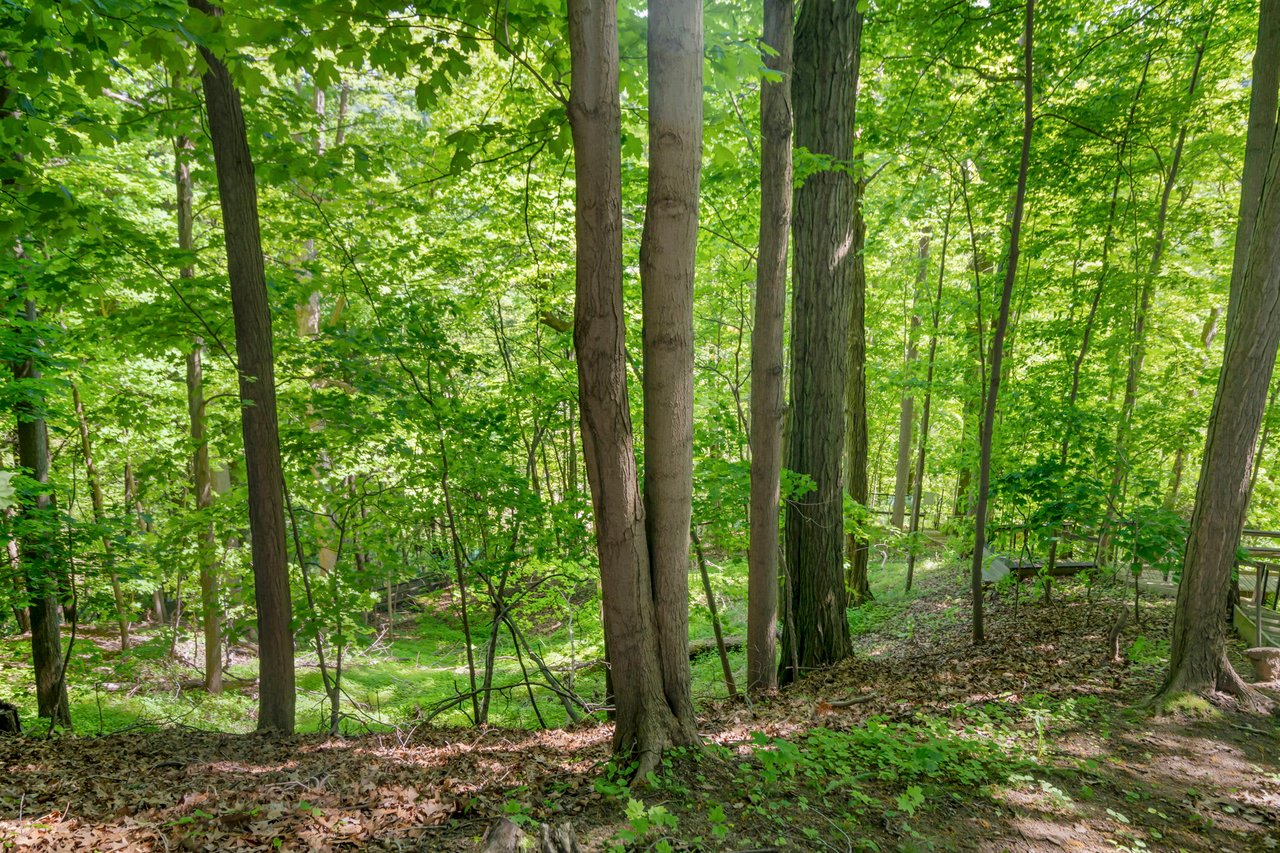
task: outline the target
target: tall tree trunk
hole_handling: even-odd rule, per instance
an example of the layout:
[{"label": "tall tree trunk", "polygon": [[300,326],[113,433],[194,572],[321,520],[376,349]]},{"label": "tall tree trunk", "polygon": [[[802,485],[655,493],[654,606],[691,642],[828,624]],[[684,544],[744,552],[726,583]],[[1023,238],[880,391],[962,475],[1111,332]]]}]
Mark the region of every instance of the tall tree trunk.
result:
[{"label": "tall tree trunk", "polygon": [[754,315],[751,344],[751,476],[747,648],[747,685],[749,691],[770,690],[777,686],[776,651],[777,604],[779,581],[779,512],[783,427],[785,409],[783,343],[786,292],[787,254],[791,215],[792,171],[791,140],[791,79],[794,0],[764,0],[764,62],[780,79],[761,79],[761,214]]},{"label": "tall tree trunk", "polygon": [[[21,512],[29,529],[22,540],[21,557],[28,594],[32,649],[36,686],[38,715],[50,719],[51,725],[71,726],[59,631],[58,569],[52,541],[57,526],[52,523],[52,498],[47,488],[49,472],[49,450],[47,426],[38,402],[40,395],[21,395],[15,404],[19,465],[37,485],[24,501]],[[32,356],[12,364],[15,380],[40,380],[41,373]],[[37,313],[34,300],[26,299],[22,335],[34,338]],[[34,352],[41,344],[31,340],[27,349]]]},{"label": "tall tree trunk", "polygon": [[72,382],[71,387],[74,409],[77,419],[82,451],[90,493],[92,511],[95,525],[103,528],[102,539],[104,560],[112,589],[122,653],[129,648],[129,619],[118,574],[115,567],[113,542],[110,534],[104,527],[106,519],[105,504],[100,478],[93,453],[90,431],[85,409],[76,384]]},{"label": "tall tree trunk", "polygon": [[[254,175],[239,94],[224,63],[206,47],[199,48],[208,68],[202,79],[222,210],[235,330],[249,503],[249,515],[260,649],[258,729],[292,733],[295,719],[294,643],[290,625],[292,615],[283,509],[283,478],[278,435],[270,307],[267,296]],[[192,7],[212,16],[221,12],[204,0],[190,0]]]},{"label": "tall tree trunk", "polygon": [[1128,444],[1141,374],[1145,363],[1147,336],[1146,324],[1167,241],[1166,227],[1171,196],[1179,173],[1190,121],[1190,102],[1196,92],[1210,28],[1206,25],[1205,33],[1198,47],[1187,92],[1188,108],[1176,139],[1161,197],[1151,255],[1145,275],[1142,280],[1135,310],[1132,345],[1127,373],[1124,399],[1117,428],[1116,447],[1116,461],[1110,486],[1106,518],[1100,548],[1105,550],[1116,508],[1130,467]]},{"label": "tall tree trunk", "polygon": [[993,338],[989,389],[986,396],[980,445],[979,474],[975,512],[975,543],[971,569],[972,617],[972,633],[974,644],[984,642],[982,598],[982,575],[989,495],[990,473],[995,413],[997,408],[1005,337],[1008,325],[1012,292],[1018,266],[1021,227],[1023,222],[1034,120],[1033,109],[1033,62],[1034,0],[1026,1],[1023,39],[1024,55],[1023,59],[1024,115],[1020,163],[1010,229],[1009,247],[999,311]]},{"label": "tall tree trunk", "polygon": [[[920,431],[913,492],[914,496],[908,531],[913,535],[919,532],[931,413],[932,394],[941,311],[941,302],[944,290],[947,253],[949,245],[951,217],[953,209],[954,195],[952,195],[944,221],[937,289],[933,299],[925,392],[921,416]],[[905,590],[910,591],[912,587],[918,544],[914,542],[908,554]]]},{"label": "tall tree trunk", "polygon": [[573,134],[576,193],[576,290],[574,336],[577,359],[583,452],[592,499],[602,583],[603,620],[616,715],[613,748],[620,754],[637,754],[641,776],[655,768],[665,747],[697,742],[696,730],[668,704],[663,681],[643,502],[639,491],[626,379],[627,364],[623,316],[620,124],[617,11],[615,0],[571,0],[568,7],[572,86],[568,109]]},{"label": "tall tree trunk", "polygon": [[918,340],[921,321],[919,310],[928,276],[930,234],[927,225],[919,237],[918,248],[918,269],[912,298],[911,315],[905,344],[904,371],[904,386],[900,403],[898,453],[895,471],[895,490],[891,514],[891,524],[899,529],[903,527],[906,494],[910,486],[910,469],[915,397],[912,383],[918,355]]},{"label": "tall tree trunk", "polygon": [[[222,690],[222,616],[219,594],[220,586],[217,569],[216,537],[213,524],[202,525],[197,535],[197,542],[205,664],[204,684],[207,694],[218,695]],[[211,508],[213,489],[206,431],[206,407],[203,384],[203,340],[196,336],[186,357],[186,387],[190,438],[192,442],[192,482],[197,512]],[[189,139],[180,136],[175,142],[175,182],[177,205],[178,247],[184,251],[193,251],[193,187],[190,172],[190,152],[193,146]],[[194,276],[194,266],[187,265],[180,269],[180,278],[189,279]]]},{"label": "tall tree trunk", "polygon": [[[1277,128],[1276,103],[1280,63],[1280,0],[1262,0],[1258,41],[1254,62],[1254,85],[1268,85],[1271,91],[1252,97],[1241,208],[1237,240],[1248,244],[1245,263],[1234,268],[1223,361],[1210,421],[1175,611],[1169,673],[1156,698],[1161,701],[1183,692],[1208,693],[1218,689],[1236,695],[1247,708],[1263,709],[1273,704],[1239,678],[1225,654],[1228,594],[1235,551],[1244,523],[1251,463],[1280,341],[1280,135]],[[1260,157],[1268,161],[1260,170],[1255,161]]]},{"label": "tall tree trunk", "polygon": [[646,209],[640,256],[643,311],[645,510],[664,689],[669,706],[692,731],[696,726],[691,696],[691,678],[688,654],[689,552],[692,494],[693,388],[693,294],[698,222],[698,201],[702,147],[702,88],[703,28],[701,0],[648,0],[649,162]]},{"label": "tall tree trunk", "polygon": [[858,180],[851,172],[862,19],[853,0],[815,0],[801,4],[795,29],[793,91],[796,145],[818,155],[826,155],[842,166],[813,174],[794,192],[794,235],[793,316],[791,336],[791,416],[786,443],[786,468],[811,478],[816,489],[789,502],[785,515],[786,562],[790,581],[789,618],[784,621],[783,648],[794,642],[795,656],[783,656],[779,680],[788,684],[806,671],[839,661],[850,653],[843,571],[843,501],[841,468],[844,433],[844,392],[850,364],[847,348],[851,307],[854,301],[854,248]]},{"label": "tall tree trunk", "polygon": [[[868,470],[868,433],[865,372],[866,350],[865,319],[865,222],[862,212],[863,182],[858,181],[854,217],[852,294],[849,310],[847,349],[848,369],[845,382],[844,445],[844,466],[845,490],[853,501],[864,506],[869,505]],[[861,604],[873,599],[868,577],[869,541],[851,532],[845,535],[844,555],[846,563],[845,588],[852,604]],[[880,457],[884,444],[882,440],[877,452],[876,469],[878,478]],[[861,169],[861,157],[856,160]]]}]

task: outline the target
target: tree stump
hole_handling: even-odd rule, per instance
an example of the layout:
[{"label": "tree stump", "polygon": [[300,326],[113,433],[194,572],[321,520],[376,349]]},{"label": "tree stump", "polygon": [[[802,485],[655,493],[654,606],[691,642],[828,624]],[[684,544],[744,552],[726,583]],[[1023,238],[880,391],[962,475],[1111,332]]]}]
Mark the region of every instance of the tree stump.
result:
[{"label": "tree stump", "polygon": [[565,823],[553,828],[546,824],[540,824],[536,837],[530,840],[528,835],[518,826],[504,816],[490,826],[481,842],[480,853],[519,853],[519,851],[532,851],[532,853],[582,853],[571,823]]},{"label": "tree stump", "polygon": [[1257,680],[1261,682],[1269,682],[1280,680],[1280,648],[1268,647],[1255,647],[1245,651],[1245,656],[1249,658],[1253,664]]},{"label": "tree stump", "polygon": [[7,735],[5,734],[17,735],[21,734],[21,729],[18,708],[14,705],[8,702],[0,701],[0,735]]}]

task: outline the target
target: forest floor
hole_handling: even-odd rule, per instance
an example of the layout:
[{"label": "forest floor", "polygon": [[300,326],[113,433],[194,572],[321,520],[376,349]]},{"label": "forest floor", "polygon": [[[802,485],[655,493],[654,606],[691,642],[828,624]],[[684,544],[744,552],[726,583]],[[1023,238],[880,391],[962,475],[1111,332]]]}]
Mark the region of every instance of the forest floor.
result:
[{"label": "forest floor", "polygon": [[1049,604],[1027,592],[988,600],[987,643],[973,648],[960,569],[944,565],[923,573],[912,596],[889,589],[897,574],[880,579],[878,602],[851,612],[857,655],[766,701],[717,700],[701,703],[702,755],[675,755],[643,791],[629,791],[609,757],[609,726],[588,722],[567,730],[471,729],[408,725],[392,731],[339,738],[304,734],[291,739],[203,731],[179,725],[135,727],[97,737],[0,738],[0,846],[57,850],[476,850],[485,828],[502,815],[522,825],[570,821],[588,850],[1163,850],[1262,851],[1280,849],[1280,727],[1276,721],[1192,701],[1178,716],[1151,717],[1143,708],[1165,668],[1171,601],[1142,601],[1120,640],[1125,663],[1109,663],[1108,631],[1123,604],[1120,584],[1088,592],[1081,583],[1059,583]]}]

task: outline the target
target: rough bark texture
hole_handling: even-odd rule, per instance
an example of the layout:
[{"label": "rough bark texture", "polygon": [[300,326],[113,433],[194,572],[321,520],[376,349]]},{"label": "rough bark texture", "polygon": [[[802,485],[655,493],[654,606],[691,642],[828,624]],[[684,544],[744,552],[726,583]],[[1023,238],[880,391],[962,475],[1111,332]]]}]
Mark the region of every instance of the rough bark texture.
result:
[{"label": "rough bark texture", "polygon": [[[1241,219],[1236,240],[1249,244],[1244,265],[1238,268],[1241,280],[1232,282],[1232,300],[1227,318],[1224,356],[1210,421],[1177,600],[1171,646],[1170,672],[1158,696],[1167,697],[1183,692],[1208,693],[1218,689],[1238,695],[1245,705],[1260,708],[1270,704],[1241,680],[1225,656],[1225,640],[1228,624],[1224,617],[1235,550],[1244,525],[1252,460],[1280,340],[1280,142],[1275,119],[1276,67],[1280,61],[1280,0],[1264,0],[1261,10],[1256,80],[1270,80],[1271,98],[1254,96],[1253,103],[1271,111],[1266,121],[1250,121],[1247,159],[1267,158],[1261,170],[1261,193],[1253,217]],[[1245,177],[1258,172],[1256,163],[1246,163]],[[1241,196],[1251,194],[1253,187],[1245,182]],[[1267,140],[1266,147],[1256,144],[1257,133]],[[1251,206],[1245,197],[1241,208]]]},{"label": "rough bark texture", "polygon": [[602,585],[603,618],[615,708],[614,749],[621,754],[638,754],[642,770],[652,769],[667,745],[696,742],[696,732],[673,712],[664,693],[643,504],[639,490],[626,383],[627,357],[625,348],[622,291],[622,227],[617,9],[615,0],[570,0],[568,9],[572,75],[569,110],[575,153],[576,204],[576,291],[574,337],[577,362],[583,451],[591,493]]},{"label": "rough bark texture", "polygon": [[776,635],[779,576],[779,513],[783,418],[785,413],[783,339],[792,184],[791,129],[791,88],[793,0],[764,0],[764,42],[776,53],[764,55],[764,63],[783,77],[778,81],[761,80],[761,217],[751,349],[751,477],[747,647],[747,682],[749,692],[776,688]]},{"label": "rough bark texture", "polygon": [[[52,725],[71,726],[60,640],[57,572],[52,551],[43,527],[51,511],[52,497],[44,486],[49,480],[49,448],[46,422],[30,396],[22,395],[14,406],[17,418],[18,462],[29,478],[41,485],[20,510],[34,529],[22,538],[21,559],[27,588],[32,650],[36,685],[38,716],[50,719]],[[37,380],[42,375],[32,358],[13,364],[15,380]],[[34,300],[26,299],[25,304],[24,333],[33,334],[37,316]]]},{"label": "rough bark texture", "polygon": [[643,309],[645,512],[664,689],[669,706],[691,730],[695,725],[688,658],[689,540],[692,500],[693,385],[693,292],[696,255],[701,154],[703,30],[701,0],[648,0],[649,162],[646,210],[640,257]]},{"label": "rough bark texture", "polygon": [[1027,0],[1023,38],[1024,56],[1023,80],[1024,86],[1024,116],[1020,163],[1011,222],[1009,249],[999,312],[993,337],[989,389],[986,398],[980,444],[979,475],[975,508],[975,543],[971,569],[972,617],[972,635],[974,644],[984,642],[982,599],[982,574],[988,505],[993,432],[1002,370],[1004,341],[1008,326],[1012,292],[1017,271],[1034,121],[1033,108],[1033,58],[1034,0]]},{"label": "rough bark texture", "polygon": [[[249,504],[249,514],[260,651],[259,729],[292,733],[295,719],[294,643],[291,628],[291,603],[283,510],[283,481],[278,434],[270,307],[267,296],[254,175],[239,95],[224,63],[203,46],[200,51],[208,67],[202,79],[217,176],[227,255],[236,341]],[[220,13],[202,0],[191,0],[191,5],[207,14]]]},{"label": "rough bark texture", "polygon": [[843,574],[843,504],[841,467],[844,438],[844,391],[850,365],[847,348],[854,286],[856,179],[852,173],[853,131],[862,21],[853,0],[816,0],[802,4],[796,24],[793,99],[795,114],[795,144],[842,166],[812,174],[794,194],[793,324],[791,334],[791,416],[786,443],[786,468],[811,478],[817,488],[789,503],[785,516],[786,555],[790,584],[782,646],[794,645],[794,655],[784,654],[779,678],[785,683],[795,680],[807,670],[832,664],[850,653]]}]

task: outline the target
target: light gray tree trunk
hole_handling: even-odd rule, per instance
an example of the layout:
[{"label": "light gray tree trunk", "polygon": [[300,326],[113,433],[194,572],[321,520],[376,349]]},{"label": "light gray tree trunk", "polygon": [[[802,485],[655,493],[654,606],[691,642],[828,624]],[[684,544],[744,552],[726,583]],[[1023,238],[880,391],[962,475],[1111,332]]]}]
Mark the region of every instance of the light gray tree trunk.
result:
[{"label": "light gray tree trunk", "polygon": [[568,110],[573,134],[576,193],[575,333],[583,455],[591,493],[601,577],[603,618],[615,709],[614,751],[638,756],[641,773],[654,769],[667,746],[697,743],[696,731],[668,703],[664,689],[643,502],[639,490],[626,378],[627,364],[622,293],[622,239],[620,123],[617,9],[615,0],[570,0],[568,10],[572,81]]},{"label": "light gray tree trunk", "polygon": [[985,640],[982,601],[982,578],[995,414],[998,402],[1005,335],[1008,327],[1012,292],[1018,267],[1021,229],[1023,223],[1032,137],[1034,126],[1033,101],[1033,69],[1034,0],[1026,0],[1023,40],[1024,115],[1020,163],[1011,222],[1008,254],[999,311],[993,338],[989,388],[985,401],[980,442],[979,475],[975,506],[975,542],[971,568],[972,626],[973,643],[980,644]]},{"label": "light gray tree trunk", "polygon": [[703,31],[701,0],[648,0],[649,162],[646,210],[640,255],[643,312],[645,511],[664,690],[667,702],[682,724],[695,729],[688,655],[689,545],[692,499],[693,383],[693,294],[698,222],[698,201],[702,147],[702,88]]}]

